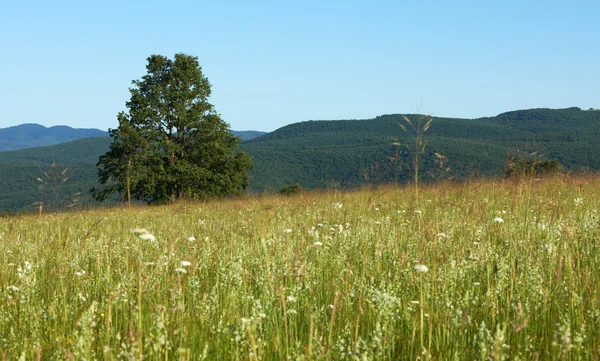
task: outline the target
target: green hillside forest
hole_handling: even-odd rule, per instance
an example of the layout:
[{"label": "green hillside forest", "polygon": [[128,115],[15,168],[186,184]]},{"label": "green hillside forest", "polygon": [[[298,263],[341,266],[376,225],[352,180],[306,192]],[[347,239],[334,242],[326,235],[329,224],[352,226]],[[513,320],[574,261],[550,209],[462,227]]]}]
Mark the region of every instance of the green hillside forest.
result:
[{"label": "green hillside forest", "polygon": [[[414,172],[409,147],[411,136],[400,129],[402,115],[382,115],[373,119],[359,120],[311,121],[296,123],[242,143],[240,147],[253,157],[255,168],[251,173],[250,192],[276,191],[284,186],[297,183],[306,188],[348,187],[393,182],[407,183]],[[494,117],[463,119],[435,117],[426,137],[428,143],[420,169],[424,181],[449,178],[460,179],[475,176],[502,176],[508,153],[532,155],[540,159],[558,159],[567,170],[600,171],[600,111],[568,108],[564,109],[536,109],[507,112]],[[0,211],[36,210],[38,202],[43,201],[47,209],[62,208],[68,205],[87,207],[93,205],[87,191],[96,184],[97,171],[95,165],[99,156],[107,150],[110,141],[108,137],[87,138],[52,146],[0,153]]]}]

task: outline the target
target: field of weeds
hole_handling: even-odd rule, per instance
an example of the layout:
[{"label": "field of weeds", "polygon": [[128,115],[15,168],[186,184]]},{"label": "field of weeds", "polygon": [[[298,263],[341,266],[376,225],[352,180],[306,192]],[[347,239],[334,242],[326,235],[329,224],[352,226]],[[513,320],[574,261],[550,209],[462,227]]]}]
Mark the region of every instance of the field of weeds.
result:
[{"label": "field of weeds", "polygon": [[423,187],[417,202],[410,188],[384,188],[358,191],[306,193],[289,197],[279,196],[59,214],[0,218],[0,347],[3,359],[84,360],[391,360],[403,359],[472,360],[599,359],[600,351],[600,178],[556,179],[503,183],[490,181]]}]

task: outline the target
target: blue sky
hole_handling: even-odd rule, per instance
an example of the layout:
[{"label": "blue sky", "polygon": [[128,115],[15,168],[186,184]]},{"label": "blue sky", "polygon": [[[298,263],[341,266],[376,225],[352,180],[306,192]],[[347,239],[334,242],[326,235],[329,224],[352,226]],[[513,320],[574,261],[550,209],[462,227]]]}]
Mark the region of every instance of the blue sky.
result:
[{"label": "blue sky", "polygon": [[0,128],[25,123],[107,129],[117,126],[116,114],[125,108],[131,81],[144,75],[146,59],[150,54],[172,55],[181,52],[198,56],[204,72],[213,85],[210,101],[233,129],[270,131],[287,124],[306,120],[371,118],[381,114],[414,112],[418,110],[435,115],[467,118],[491,116],[510,110],[541,107],[558,108],[574,106],[600,108],[600,2],[594,1],[455,1],[301,1],[297,2],[225,1],[102,1],[96,2],[74,1],[0,1]]}]

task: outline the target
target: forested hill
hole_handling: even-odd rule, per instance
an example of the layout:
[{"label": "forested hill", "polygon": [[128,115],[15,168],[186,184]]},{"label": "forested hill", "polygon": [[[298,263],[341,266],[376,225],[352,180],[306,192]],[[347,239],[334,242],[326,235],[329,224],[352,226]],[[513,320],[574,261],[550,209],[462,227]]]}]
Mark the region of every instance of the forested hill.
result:
[{"label": "forested hill", "polygon": [[[241,148],[253,157],[255,168],[252,172],[251,186],[254,191],[277,190],[286,185],[298,183],[307,188],[334,186],[349,187],[365,184],[408,180],[412,173],[411,155],[406,146],[412,139],[398,127],[402,120],[401,115],[383,115],[370,120],[310,121],[292,124],[241,144]],[[421,173],[425,181],[448,176],[463,178],[472,174],[501,176],[508,152],[518,150],[543,154],[545,159],[559,159],[566,168],[577,170],[583,168],[600,171],[600,111],[585,111],[578,108],[556,109],[538,109],[509,112],[494,117],[475,119],[458,119],[435,117],[427,135],[428,145],[422,160]],[[54,146],[0,153],[0,210],[32,209],[31,204],[42,199],[59,199],[59,207],[68,204],[75,193],[80,192],[79,205],[89,205],[87,191],[95,185],[97,173],[95,166],[99,156],[108,150],[109,137],[83,139]],[[47,182],[44,173],[55,175],[65,169],[70,177],[66,182]],[[444,173],[434,164],[435,152],[447,157],[446,165],[452,169]],[[38,176],[47,184],[40,190]],[[52,160],[56,161],[56,168],[49,168]]]},{"label": "forested hill", "polygon": [[[397,141],[406,146],[412,139],[398,127],[403,121],[400,115],[384,115],[368,120],[311,121],[292,124],[258,138],[242,144],[242,148],[254,157],[255,168],[251,184],[254,189],[278,189],[286,184],[299,183],[306,187],[340,186],[345,187],[359,185],[367,181],[374,183],[407,180],[412,173],[410,154],[405,146],[399,147],[392,144]],[[509,112],[493,117],[474,119],[458,119],[434,117],[432,125],[427,134],[428,145],[423,160],[422,173],[425,179],[446,176],[465,177],[470,174],[501,175],[508,151],[536,152],[548,159],[559,159],[565,167],[572,169],[588,168],[594,170],[600,169],[600,111],[585,111],[578,108],[562,109],[537,109]],[[451,167],[450,174],[442,174],[438,169],[434,169],[435,151],[447,157],[446,165]],[[414,120],[416,116],[408,115]]]},{"label": "forested hill", "polygon": [[[46,205],[46,209],[63,208],[77,200],[76,205],[87,207],[93,204],[89,195],[89,189],[97,184],[97,175],[96,164],[100,155],[106,152],[111,141],[111,137],[94,137],[81,139],[57,145],[6,152],[0,152],[0,213],[7,211],[33,210],[37,207],[36,202],[43,201]],[[54,160],[55,168],[51,167]]]},{"label": "forested hill", "polygon": [[58,144],[82,138],[91,137],[107,136],[108,132],[95,129],[76,129],[66,126],[59,126],[47,127],[37,124],[23,124],[21,125],[0,129],[0,151],[14,150]]}]

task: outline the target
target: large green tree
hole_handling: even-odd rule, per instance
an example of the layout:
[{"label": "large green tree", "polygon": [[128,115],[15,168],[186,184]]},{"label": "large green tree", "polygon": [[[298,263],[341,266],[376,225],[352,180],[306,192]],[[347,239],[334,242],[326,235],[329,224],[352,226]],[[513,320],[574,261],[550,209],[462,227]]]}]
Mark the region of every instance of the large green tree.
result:
[{"label": "large green tree", "polygon": [[153,55],[148,58],[147,73],[139,80],[134,80],[130,99],[126,104],[129,112],[118,113],[119,128],[110,130],[113,141],[108,152],[99,158],[99,181],[104,187],[92,190],[96,199],[105,199],[115,192],[120,194],[123,200],[137,199],[152,202],[184,197],[202,198],[236,193],[247,187],[249,180],[248,172],[252,167],[251,159],[246,153],[236,150],[240,140],[230,132],[229,125],[224,122],[208,101],[212,87],[204,75],[196,57],[184,54],[176,54],[173,60],[160,55]]}]

